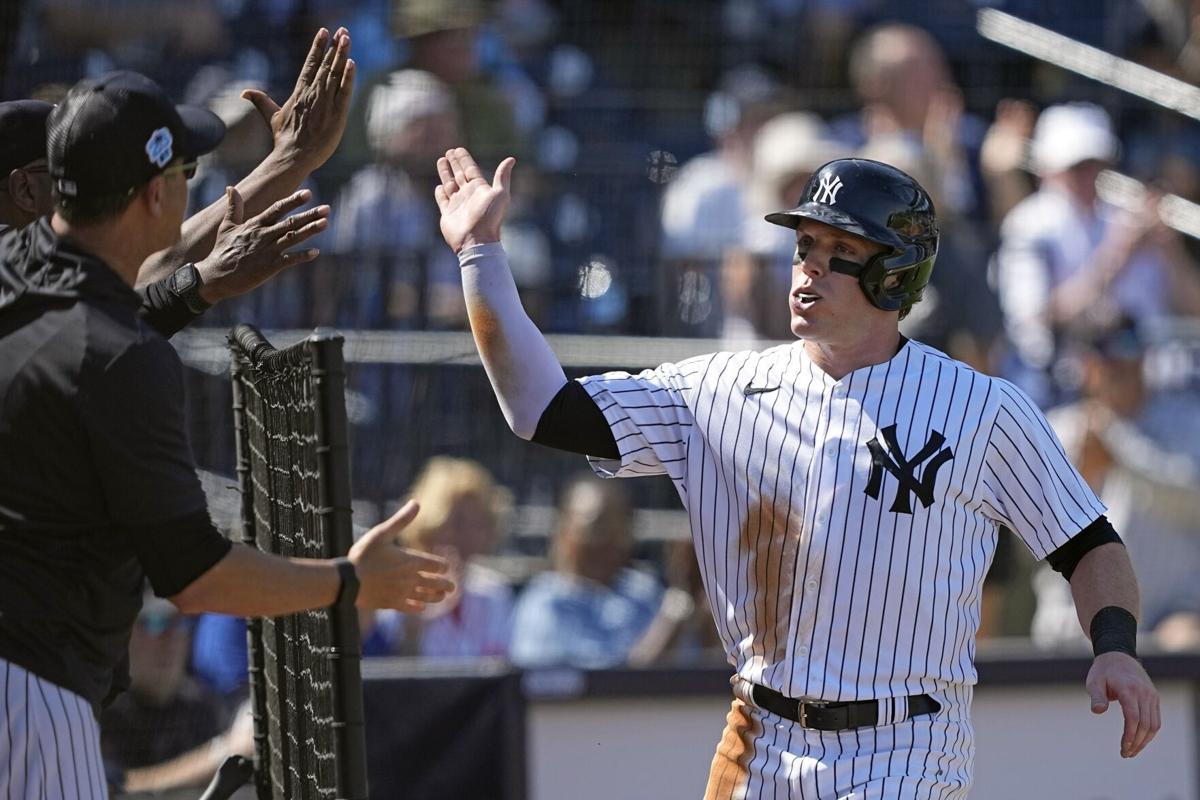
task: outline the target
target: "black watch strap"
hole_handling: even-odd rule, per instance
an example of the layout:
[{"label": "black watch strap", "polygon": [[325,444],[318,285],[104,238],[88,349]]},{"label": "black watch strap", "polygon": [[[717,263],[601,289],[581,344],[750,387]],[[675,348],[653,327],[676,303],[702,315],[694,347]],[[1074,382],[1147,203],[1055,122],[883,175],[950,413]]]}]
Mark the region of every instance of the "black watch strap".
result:
[{"label": "black watch strap", "polygon": [[340,578],[340,587],[334,605],[338,606],[345,604],[353,606],[358,594],[360,585],[355,566],[347,557],[332,559],[338,570]]},{"label": "black watch strap", "polygon": [[177,269],[173,275],[171,285],[173,293],[180,298],[193,314],[201,314],[212,306],[200,296],[200,291],[203,281],[197,268],[193,263],[187,263]]}]

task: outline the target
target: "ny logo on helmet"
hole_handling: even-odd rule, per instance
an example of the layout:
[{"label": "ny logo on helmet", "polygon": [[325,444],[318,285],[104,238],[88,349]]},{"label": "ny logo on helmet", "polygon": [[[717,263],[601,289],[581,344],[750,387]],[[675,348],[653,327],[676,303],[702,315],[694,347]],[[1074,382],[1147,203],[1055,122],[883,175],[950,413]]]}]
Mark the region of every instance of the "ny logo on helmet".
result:
[{"label": "ny logo on helmet", "polygon": [[843,184],[839,176],[826,174],[820,177],[819,184],[813,198],[815,202],[831,205],[835,204],[838,192],[843,188]]}]

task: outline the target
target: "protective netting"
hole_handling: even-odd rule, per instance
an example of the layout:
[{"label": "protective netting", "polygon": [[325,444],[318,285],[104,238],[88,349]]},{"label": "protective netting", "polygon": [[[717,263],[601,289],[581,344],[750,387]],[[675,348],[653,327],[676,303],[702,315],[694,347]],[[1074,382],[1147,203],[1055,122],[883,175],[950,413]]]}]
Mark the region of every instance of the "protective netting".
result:
[{"label": "protective netting", "polygon": [[[369,331],[343,331],[355,525],[370,525],[391,513],[412,484],[418,471],[432,456],[447,455],[478,460],[512,493],[518,512],[512,521],[516,538],[544,537],[553,526],[553,508],[564,483],[589,468],[582,457],[530,444],[514,436],[504,420],[469,333]],[[186,366],[189,431],[196,460],[207,476],[211,511],[219,526],[236,528],[241,520],[235,493],[229,490],[234,463],[229,402],[228,357],[223,330],[196,328],[181,332],[172,339]],[[721,343],[710,340],[647,339],[628,337],[551,336],[551,342],[571,377],[618,369],[637,370],[721,348]],[[680,515],[677,495],[670,481],[664,478],[627,482],[638,509]],[[687,534],[683,519],[655,519],[645,532],[656,539]],[[301,330],[271,332],[278,341],[293,341],[305,335]],[[540,550],[530,538],[530,549]]]},{"label": "protective netting", "polygon": [[[243,541],[267,552],[293,557],[328,558],[344,554],[350,544],[349,489],[340,337],[316,336],[278,352],[253,328],[241,325],[230,338],[233,353],[234,411],[238,442],[238,473],[243,495]],[[251,686],[254,705],[259,797],[293,800],[366,797],[358,634],[352,610],[339,607],[252,621],[249,625]]]}]

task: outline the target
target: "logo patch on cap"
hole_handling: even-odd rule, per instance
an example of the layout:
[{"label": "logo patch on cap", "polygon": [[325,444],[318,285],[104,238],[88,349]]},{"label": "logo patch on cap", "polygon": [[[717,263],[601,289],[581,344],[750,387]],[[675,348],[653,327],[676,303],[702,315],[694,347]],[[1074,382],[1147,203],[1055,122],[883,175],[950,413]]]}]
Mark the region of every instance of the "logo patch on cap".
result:
[{"label": "logo patch on cap", "polygon": [[151,162],[160,168],[164,167],[173,159],[173,138],[169,128],[161,127],[153,132],[146,144],[145,150]]}]

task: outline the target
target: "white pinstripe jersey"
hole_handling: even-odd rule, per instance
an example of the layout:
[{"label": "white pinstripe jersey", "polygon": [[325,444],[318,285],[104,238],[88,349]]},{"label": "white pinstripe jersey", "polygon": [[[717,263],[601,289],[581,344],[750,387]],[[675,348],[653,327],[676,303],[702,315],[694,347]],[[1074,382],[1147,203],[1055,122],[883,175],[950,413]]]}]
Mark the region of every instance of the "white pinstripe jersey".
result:
[{"label": "white pinstripe jersey", "polygon": [[687,510],[705,587],[728,657],[740,676],[791,696],[837,701],[908,695],[976,682],[973,660],[982,581],[993,556],[999,524],[1011,528],[1040,560],[1104,512],[1104,507],[1071,465],[1042,415],[1025,395],[1006,381],[983,375],[929,347],[909,340],[891,360],[834,379],[810,362],[801,341],[762,351],[705,355],[638,374],[610,373],[580,381],[602,410],[620,447],[621,461],[593,460],[593,469],[604,476],[670,475]]}]

